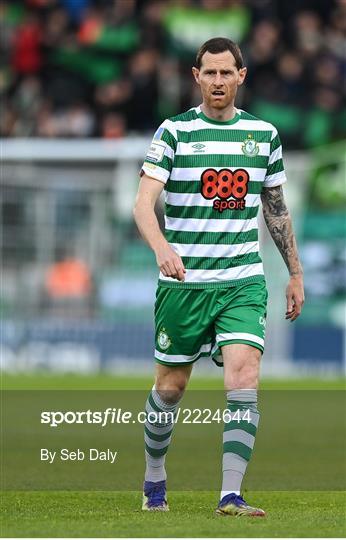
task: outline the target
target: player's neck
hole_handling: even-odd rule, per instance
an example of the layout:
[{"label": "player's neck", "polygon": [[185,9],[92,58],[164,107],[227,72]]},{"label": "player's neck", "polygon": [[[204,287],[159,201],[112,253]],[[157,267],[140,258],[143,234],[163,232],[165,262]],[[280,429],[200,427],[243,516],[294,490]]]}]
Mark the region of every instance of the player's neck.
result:
[{"label": "player's neck", "polygon": [[210,107],[205,103],[203,102],[201,106],[201,110],[204,114],[204,115],[213,120],[222,122],[226,122],[232,120],[235,116],[237,112],[233,104],[226,108],[221,110]]}]

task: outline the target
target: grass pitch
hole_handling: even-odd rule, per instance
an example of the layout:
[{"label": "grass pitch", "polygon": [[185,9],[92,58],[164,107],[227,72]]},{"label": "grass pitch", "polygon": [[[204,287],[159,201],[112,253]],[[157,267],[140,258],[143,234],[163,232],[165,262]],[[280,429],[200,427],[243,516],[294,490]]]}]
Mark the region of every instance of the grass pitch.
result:
[{"label": "grass pitch", "polygon": [[170,513],[150,513],[141,511],[141,494],[137,492],[117,493],[109,492],[27,492],[25,493],[9,493],[4,497],[2,535],[10,537],[202,537],[342,537],[346,534],[344,513],[345,497],[341,492],[258,492],[247,495],[251,504],[260,505],[267,511],[267,518],[240,518],[215,516],[214,510],[218,500],[218,492],[173,492],[169,495]]},{"label": "grass pitch", "polygon": [[[341,491],[249,491],[244,494],[249,503],[264,508],[268,514],[266,518],[247,518],[217,517],[214,512],[218,499],[219,492],[204,491],[186,492],[170,491],[168,497],[171,511],[167,513],[146,513],[141,511],[141,491],[114,492],[110,491],[6,491],[2,493],[1,537],[344,537],[346,533],[345,517],[346,503],[345,493]],[[7,376],[2,378],[2,389],[149,389],[152,384],[152,378],[93,377]],[[340,390],[344,388],[344,380],[323,381],[306,379],[298,381],[262,381],[262,389],[283,390],[294,389],[319,390]],[[222,380],[193,379],[189,388],[202,389],[222,389]],[[270,462],[267,471],[272,470]]]}]

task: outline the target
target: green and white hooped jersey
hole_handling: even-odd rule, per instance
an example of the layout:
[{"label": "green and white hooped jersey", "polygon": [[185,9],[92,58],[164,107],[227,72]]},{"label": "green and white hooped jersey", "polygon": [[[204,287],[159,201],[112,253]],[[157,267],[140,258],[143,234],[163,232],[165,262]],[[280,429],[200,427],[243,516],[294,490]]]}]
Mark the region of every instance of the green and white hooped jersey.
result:
[{"label": "green and white hooped jersey", "polygon": [[185,282],[165,277],[161,272],[159,282],[161,286],[193,288],[212,288],[238,285],[263,279],[263,265],[259,253],[257,216],[262,188],[282,185],[286,180],[283,164],[281,142],[276,129],[272,124],[262,121],[242,110],[236,109],[236,115],[232,120],[223,122],[208,119],[199,106],[184,113],[164,121],[156,132],[142,168],[146,175],[165,183],[165,237],[176,252],[181,256],[186,269]]}]

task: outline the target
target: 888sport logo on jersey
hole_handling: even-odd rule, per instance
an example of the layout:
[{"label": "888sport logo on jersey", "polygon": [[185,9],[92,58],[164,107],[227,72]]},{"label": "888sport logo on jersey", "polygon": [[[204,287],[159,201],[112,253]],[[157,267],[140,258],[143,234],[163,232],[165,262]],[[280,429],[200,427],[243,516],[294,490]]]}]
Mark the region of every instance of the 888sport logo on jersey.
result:
[{"label": "888sport logo on jersey", "polygon": [[213,208],[221,213],[226,209],[237,210],[241,210],[245,209],[245,200],[248,190],[249,175],[246,170],[240,168],[233,171],[225,168],[218,171],[212,168],[208,168],[201,174],[201,193],[204,198],[210,200],[214,199],[213,204]]}]

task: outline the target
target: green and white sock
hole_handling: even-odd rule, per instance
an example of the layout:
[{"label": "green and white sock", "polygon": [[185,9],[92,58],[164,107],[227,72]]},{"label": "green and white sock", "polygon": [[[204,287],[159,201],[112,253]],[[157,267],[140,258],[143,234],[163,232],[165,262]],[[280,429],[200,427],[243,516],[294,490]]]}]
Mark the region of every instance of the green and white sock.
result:
[{"label": "green and white sock", "polygon": [[223,443],[223,476],[221,498],[230,493],[240,494],[241,484],[254,446],[256,433],[260,416],[257,407],[257,390],[253,389],[241,389],[237,390],[232,390],[227,392],[227,405],[233,419],[235,414],[236,419],[224,424]]},{"label": "green and white sock", "polygon": [[[178,403],[173,404],[163,401],[154,386],[148,397],[145,410],[147,414],[147,418],[144,429],[145,433],[145,458],[146,462],[145,481],[157,482],[167,479],[165,468],[165,459],[171,439],[174,423],[175,414]],[[161,418],[155,418],[154,412],[158,416],[161,412]],[[162,413],[168,413],[167,415]]]}]

